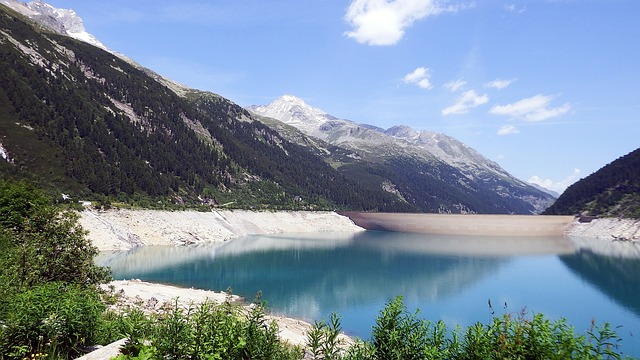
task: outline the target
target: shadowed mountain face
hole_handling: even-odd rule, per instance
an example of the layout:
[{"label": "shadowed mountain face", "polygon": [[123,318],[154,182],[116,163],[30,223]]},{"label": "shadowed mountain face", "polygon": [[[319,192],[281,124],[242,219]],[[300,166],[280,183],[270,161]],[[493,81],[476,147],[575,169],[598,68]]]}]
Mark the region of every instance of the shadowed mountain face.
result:
[{"label": "shadowed mountain face", "polygon": [[[304,142],[308,146],[324,144],[325,154],[338,170],[346,174],[352,174],[396,194],[425,212],[482,213],[539,213],[553,202],[553,197],[513,177],[498,165],[461,142],[447,135],[428,131],[419,132],[406,126],[395,126],[386,130],[373,126],[336,118],[292,95],[284,95],[268,105],[248,107],[253,113],[261,115],[259,119],[294,141],[304,138],[300,133],[316,140]],[[340,158],[334,155],[330,145],[351,152],[350,156]]]}]

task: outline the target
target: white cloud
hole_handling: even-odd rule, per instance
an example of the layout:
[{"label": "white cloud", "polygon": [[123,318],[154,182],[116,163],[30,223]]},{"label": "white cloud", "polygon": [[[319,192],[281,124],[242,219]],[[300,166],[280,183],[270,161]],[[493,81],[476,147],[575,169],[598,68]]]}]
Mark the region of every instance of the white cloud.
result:
[{"label": "white cloud", "polygon": [[468,90],[463,93],[458,99],[455,104],[442,110],[441,112],[443,116],[454,114],[463,114],[467,113],[470,109],[486,103],[490,100],[487,94],[479,95],[473,90]]},{"label": "white cloud", "polygon": [[425,89],[429,89],[433,87],[432,86],[428,78],[426,78],[417,82],[417,85],[421,88]]},{"label": "white cloud", "polygon": [[519,8],[514,4],[505,4],[504,7],[505,10],[509,12],[518,13],[522,13],[526,11],[526,7],[522,6],[524,7]]},{"label": "white cloud", "polygon": [[463,88],[467,83],[467,82],[461,79],[457,79],[446,83],[444,86],[447,89],[452,92],[455,92]]},{"label": "white cloud", "polygon": [[517,134],[521,132],[515,127],[516,126],[511,125],[505,125],[498,129],[497,134],[498,135],[508,135]]},{"label": "white cloud", "polygon": [[354,30],[345,33],[347,37],[355,39],[359,43],[382,46],[396,44],[403,38],[406,29],[416,21],[429,16],[434,16],[444,12],[455,12],[470,6],[445,6],[441,1],[433,0],[353,0],[346,12],[345,19]]},{"label": "white cloud", "polygon": [[429,69],[424,67],[419,67],[410,73],[404,76],[403,81],[409,84],[415,84],[419,87],[424,89],[428,89],[432,88],[432,84],[430,83],[430,79]]},{"label": "white cloud", "polygon": [[408,83],[414,83],[427,76],[428,76],[428,69],[424,67],[419,67],[415,69],[415,70],[408,74],[404,76],[404,81]]},{"label": "white cloud", "polygon": [[527,182],[538,185],[543,187],[547,189],[555,191],[561,194],[568,187],[579,179],[580,173],[581,175],[581,170],[577,168],[574,168],[573,173],[565,178],[561,180],[556,182],[550,179],[543,179],[536,175],[532,176]]},{"label": "white cloud", "polygon": [[523,99],[511,104],[503,105],[497,105],[492,107],[489,113],[497,115],[504,115],[516,118],[520,118],[530,122],[536,122],[559,116],[567,112],[571,109],[571,105],[567,103],[557,107],[549,108],[548,106],[554,97],[540,94],[532,97]]},{"label": "white cloud", "polygon": [[484,86],[488,88],[494,88],[499,90],[507,87],[516,80],[514,79],[497,79],[492,81],[485,84]]}]

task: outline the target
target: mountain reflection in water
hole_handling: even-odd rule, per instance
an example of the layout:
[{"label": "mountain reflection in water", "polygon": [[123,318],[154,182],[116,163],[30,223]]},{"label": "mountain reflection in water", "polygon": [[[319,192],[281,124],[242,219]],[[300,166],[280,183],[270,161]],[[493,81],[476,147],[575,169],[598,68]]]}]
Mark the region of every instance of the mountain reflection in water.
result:
[{"label": "mountain reflection in water", "polygon": [[560,257],[564,264],[583,279],[597,287],[601,291],[618,303],[632,310],[636,315],[640,316],[640,300],[639,296],[640,282],[640,260],[636,258],[630,258],[610,257],[596,254],[590,251],[581,251],[573,255]]},{"label": "mountain reflection in water", "polygon": [[[101,265],[111,266],[115,279],[137,279],[219,291],[231,288],[233,292],[250,300],[260,290],[273,312],[313,320],[325,318],[333,311],[341,314],[345,331],[367,338],[377,315],[387,301],[402,294],[409,309],[420,308],[430,320],[444,319],[449,326],[468,325],[476,321],[488,321],[491,316],[487,304],[488,299],[499,305],[508,303],[505,311],[518,311],[524,307],[533,312],[542,312],[553,318],[564,317],[579,331],[587,329],[592,318],[625,326],[625,331],[640,333],[640,262],[636,259],[621,260],[578,249],[571,240],[559,237],[547,238],[532,238],[443,236],[368,231],[359,233],[340,233],[268,236],[251,236],[216,245],[180,247],[142,247],[126,252],[101,254],[97,261]],[[634,353],[635,346],[631,346],[628,354]]]}]

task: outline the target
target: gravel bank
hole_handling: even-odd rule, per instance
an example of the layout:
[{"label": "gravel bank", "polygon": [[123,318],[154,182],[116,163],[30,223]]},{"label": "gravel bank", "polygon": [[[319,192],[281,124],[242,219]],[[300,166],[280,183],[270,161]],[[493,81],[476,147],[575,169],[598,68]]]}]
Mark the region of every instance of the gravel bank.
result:
[{"label": "gravel bank", "polygon": [[246,235],[315,232],[353,232],[364,231],[348,218],[333,212],[306,212],[284,211],[272,212],[233,210],[219,210],[210,212],[138,210],[116,210],[105,211],[86,210],[81,212],[80,224],[89,232],[88,237],[100,251],[125,250],[144,245],[181,245],[205,243],[218,243]]},{"label": "gravel bank", "polygon": [[565,233],[579,249],[591,251],[598,254],[610,256],[640,258],[640,219],[599,218],[591,221],[582,223],[577,220],[573,223]]}]

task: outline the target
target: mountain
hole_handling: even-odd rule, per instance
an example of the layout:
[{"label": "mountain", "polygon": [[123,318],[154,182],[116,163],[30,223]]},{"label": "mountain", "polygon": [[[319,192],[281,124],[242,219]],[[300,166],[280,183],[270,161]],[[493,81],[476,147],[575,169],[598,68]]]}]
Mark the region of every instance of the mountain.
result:
[{"label": "mountain", "polygon": [[596,216],[614,216],[634,218],[640,218],[640,148],[626,155],[619,158],[586,177],[568,187],[552,206],[545,211],[546,214],[580,214]]},{"label": "mountain", "polygon": [[78,40],[82,41],[103,49],[108,50],[106,46],[93,36],[86,31],[82,19],[78,16],[76,12],[70,9],[58,9],[40,0],[24,3],[13,0],[0,0],[0,3],[24,15],[51,30],[62,35],[67,35]]},{"label": "mountain", "polygon": [[546,188],[537,184],[531,183],[528,184],[535,188],[552,196],[557,199],[560,195],[561,194],[557,192]]},{"label": "mountain", "polygon": [[285,114],[290,125],[253,113],[216,94],[190,89],[141,66],[125,56],[110,51],[85,31],[80,18],[72,10],[59,10],[39,0],[26,4],[11,0],[0,0],[0,153],[1,175],[35,180],[55,193],[80,198],[125,202],[151,207],[222,204],[237,207],[316,209],[343,209],[377,211],[503,213],[537,213],[553,199],[519,181],[463,144],[450,137],[398,127],[387,130],[336,118],[311,107],[293,96],[281,98],[280,114]]},{"label": "mountain", "polygon": [[[427,131],[417,131],[407,126],[395,126],[386,130],[373,126],[338,118],[307,104],[303,100],[292,95],[284,95],[268,105],[255,105],[248,108],[252,113],[262,116],[258,118],[291,139],[294,133],[288,128],[266,119],[270,118],[278,120],[286,126],[295,128],[308,137],[339,148],[352,153],[346,162],[339,163],[333,162],[336,168],[347,175],[366,183],[372,183],[396,194],[423,211],[432,212],[509,213],[538,213],[554,202],[554,197],[512,176],[497,164],[458,140],[444,134]],[[294,137],[300,139],[300,133]]]},{"label": "mountain", "polygon": [[5,161],[0,161],[0,173],[3,177],[26,178],[39,183],[54,193],[80,198],[125,202],[151,207],[227,204],[237,207],[319,209],[348,209],[394,211],[411,211],[417,209],[395,195],[378,188],[366,187],[337,171],[308,148],[289,141],[257,120],[243,108],[216,94],[189,89],[139,66],[124,56],[106,50],[84,34],[81,20],[71,11],[59,10],[39,1],[25,4],[10,0],[0,0],[0,153]]}]

